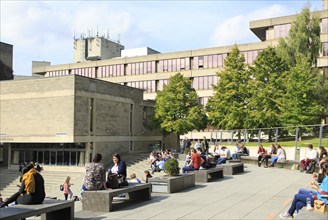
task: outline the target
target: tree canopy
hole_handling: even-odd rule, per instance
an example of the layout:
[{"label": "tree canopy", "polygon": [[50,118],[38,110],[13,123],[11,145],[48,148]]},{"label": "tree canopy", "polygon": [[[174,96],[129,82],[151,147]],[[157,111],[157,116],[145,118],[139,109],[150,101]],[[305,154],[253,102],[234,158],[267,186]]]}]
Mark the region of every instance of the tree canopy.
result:
[{"label": "tree canopy", "polygon": [[247,105],[249,101],[248,88],[247,89],[248,82],[250,78],[249,72],[245,63],[245,59],[238,49],[237,45],[235,45],[227,57],[224,62],[224,69],[220,72],[217,73],[219,79],[218,84],[213,86],[214,94],[212,97],[210,97],[206,107],[210,123],[215,126],[222,129],[235,129],[244,127],[244,121],[247,116]]},{"label": "tree canopy", "polygon": [[190,80],[179,73],[175,75],[170,77],[168,85],[164,86],[163,91],[158,91],[155,101],[156,101],[154,119],[164,133],[175,133],[179,135],[182,135],[186,133],[195,129],[199,131],[207,127],[207,117],[204,110],[202,106],[197,99],[199,99],[195,89],[192,88]]}]

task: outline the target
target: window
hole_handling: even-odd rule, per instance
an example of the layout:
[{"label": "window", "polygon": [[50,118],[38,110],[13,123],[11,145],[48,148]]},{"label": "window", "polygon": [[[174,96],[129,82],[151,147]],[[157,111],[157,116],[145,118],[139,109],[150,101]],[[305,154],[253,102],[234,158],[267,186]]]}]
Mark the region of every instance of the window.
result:
[{"label": "window", "polygon": [[328,56],[328,42],[323,42],[322,45],[322,50],[323,56]]},{"label": "window", "polygon": [[321,22],[321,33],[328,33],[328,18],[323,18]]}]

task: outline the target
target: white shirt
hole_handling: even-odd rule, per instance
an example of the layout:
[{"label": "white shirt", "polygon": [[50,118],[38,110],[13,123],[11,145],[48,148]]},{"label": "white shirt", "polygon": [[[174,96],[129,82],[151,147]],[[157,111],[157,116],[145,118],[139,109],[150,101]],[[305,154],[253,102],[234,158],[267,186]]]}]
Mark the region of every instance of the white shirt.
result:
[{"label": "white shirt", "polygon": [[314,149],[310,150],[308,150],[306,154],[306,158],[311,159],[316,159],[317,157],[317,151]]},{"label": "white shirt", "polygon": [[285,151],[281,148],[279,148],[277,152],[278,160],[281,160],[286,159]]}]

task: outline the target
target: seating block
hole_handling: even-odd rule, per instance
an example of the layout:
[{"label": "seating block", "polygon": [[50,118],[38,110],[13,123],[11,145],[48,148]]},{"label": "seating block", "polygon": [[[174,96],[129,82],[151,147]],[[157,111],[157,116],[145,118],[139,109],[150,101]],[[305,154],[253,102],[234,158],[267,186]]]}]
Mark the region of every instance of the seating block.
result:
[{"label": "seating block", "polygon": [[233,175],[244,172],[244,164],[242,163],[229,163],[220,165],[217,166],[222,166],[223,170],[223,175]]},{"label": "seating block", "polygon": [[195,177],[195,182],[208,182],[213,181],[217,179],[223,178],[223,168],[221,167],[212,167],[214,168],[206,169],[196,170],[194,171]]},{"label": "seating block", "polygon": [[151,184],[147,183],[143,184],[129,183],[129,186],[121,188],[95,191],[84,191],[82,194],[82,210],[94,211],[111,212],[113,208],[113,197],[117,196],[121,194],[126,194],[126,198],[133,200],[146,200],[151,199]]},{"label": "seating block", "polygon": [[42,204],[28,205],[22,205],[20,204],[6,208],[0,208],[0,219],[3,220],[24,219],[30,217],[37,216],[41,216],[41,220],[54,220],[61,219],[74,220],[74,201],[70,200],[66,200],[45,199]]}]

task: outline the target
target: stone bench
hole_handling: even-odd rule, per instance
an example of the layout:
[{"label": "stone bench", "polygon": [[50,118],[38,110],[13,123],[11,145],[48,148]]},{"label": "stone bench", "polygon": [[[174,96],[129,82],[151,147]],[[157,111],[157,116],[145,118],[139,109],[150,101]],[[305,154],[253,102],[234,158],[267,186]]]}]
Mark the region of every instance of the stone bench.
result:
[{"label": "stone bench", "polygon": [[196,186],[195,185],[195,174],[191,172],[187,173],[189,174],[181,174],[177,176],[167,176],[169,175],[158,177],[153,177],[149,179],[148,180],[152,186],[152,192],[159,193],[172,193],[184,190],[185,189]]},{"label": "stone bench", "polygon": [[221,167],[221,165],[223,169],[223,173],[224,177],[226,175],[233,175],[244,172],[244,164],[242,163],[227,163],[225,164],[217,165],[217,167]]},{"label": "stone bench", "polygon": [[74,201],[70,200],[66,200],[45,199],[42,204],[28,205],[22,205],[20,204],[6,208],[0,208],[0,219],[3,220],[26,219],[25,218],[36,216],[41,216],[41,220],[56,220],[60,219],[64,220],[74,220]]},{"label": "stone bench", "polygon": [[195,174],[195,182],[208,182],[213,181],[217,179],[223,178],[223,168],[221,167],[212,167],[214,168],[206,169],[196,170],[192,172]]},{"label": "stone bench", "polygon": [[113,211],[113,197],[123,194],[125,194],[127,199],[132,200],[147,200],[151,199],[151,184],[147,183],[138,184],[136,183],[129,183],[129,186],[121,188],[95,191],[84,191],[82,194],[82,210],[94,211],[109,212]]},{"label": "stone bench", "polygon": [[[275,163],[275,167],[282,168],[290,169],[294,169],[298,170],[299,168],[299,161],[291,160],[282,160],[284,161],[279,161]],[[252,164],[258,165],[258,157],[254,156],[241,156],[241,161],[245,163]],[[271,158],[269,158],[268,161],[268,165],[272,164],[271,163]]]}]

